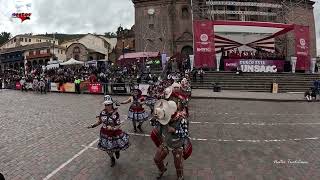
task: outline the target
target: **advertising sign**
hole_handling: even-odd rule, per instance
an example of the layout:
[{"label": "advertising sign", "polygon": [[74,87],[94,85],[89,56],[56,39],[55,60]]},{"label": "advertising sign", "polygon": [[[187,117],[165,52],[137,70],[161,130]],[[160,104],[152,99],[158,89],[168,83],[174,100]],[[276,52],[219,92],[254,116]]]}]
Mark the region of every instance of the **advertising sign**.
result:
[{"label": "advertising sign", "polygon": [[295,25],[294,31],[296,39],[296,49],[295,47],[297,60],[296,65],[296,70],[309,70],[310,64],[310,37],[309,28],[310,27],[306,26]]},{"label": "advertising sign", "polygon": [[110,87],[112,87],[112,92],[116,94],[123,94],[127,93],[125,84],[114,84]]},{"label": "advertising sign", "polygon": [[[21,90],[21,84],[18,82],[16,82],[16,90]],[[2,84],[1,83],[1,85],[2,85]]]},{"label": "advertising sign", "polygon": [[224,60],[224,65],[225,71],[235,71],[239,68],[242,72],[265,72],[272,73],[279,72],[283,72],[284,68],[284,61],[282,60],[265,60],[247,59],[226,59],[228,60]]},{"label": "advertising sign", "polygon": [[61,84],[57,83],[51,83],[51,91],[54,92],[60,91],[61,92],[75,92],[75,84],[73,83],[65,83],[60,86],[59,85]]},{"label": "advertising sign", "polygon": [[213,26],[212,21],[194,21],[194,47],[195,61],[194,63],[195,67],[199,68],[204,67],[211,67],[211,68],[215,66],[215,57],[214,38]]},{"label": "advertising sign", "polygon": [[102,85],[100,84],[89,84],[88,89],[89,87],[89,92],[94,94],[99,93],[97,94],[102,93]]},{"label": "advertising sign", "polygon": [[50,91],[55,92],[59,91],[58,90],[58,85],[60,84],[56,83],[51,83],[50,87],[51,85]]}]

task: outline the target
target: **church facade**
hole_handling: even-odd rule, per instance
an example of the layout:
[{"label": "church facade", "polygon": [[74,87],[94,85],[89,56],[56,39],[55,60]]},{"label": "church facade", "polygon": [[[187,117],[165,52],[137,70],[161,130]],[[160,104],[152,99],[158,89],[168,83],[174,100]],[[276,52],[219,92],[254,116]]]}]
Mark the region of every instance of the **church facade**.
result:
[{"label": "church facade", "polygon": [[166,53],[169,57],[177,53],[181,53],[187,55],[193,54],[192,16],[191,11],[190,0],[132,0],[134,4],[135,8],[135,48],[136,52],[155,52]]},{"label": "church facade", "polygon": [[[179,53],[188,55],[193,54],[192,14],[191,4],[191,0],[132,0],[135,7],[135,52],[157,51],[162,53],[166,53],[170,56]],[[278,23],[304,25],[310,27],[310,54],[312,58],[316,56],[316,39],[314,15],[313,11],[314,5],[314,1],[308,0],[286,0],[282,1],[272,0],[251,0],[237,1],[223,0],[217,1],[193,0],[193,8],[198,11],[195,15],[194,19],[201,20],[207,19],[229,21],[242,21]],[[289,33],[283,37],[276,40],[276,47],[288,57],[295,56],[295,40],[292,33]],[[198,17],[199,14],[204,14],[204,17]],[[209,12],[212,13],[210,17],[206,14]]]}]

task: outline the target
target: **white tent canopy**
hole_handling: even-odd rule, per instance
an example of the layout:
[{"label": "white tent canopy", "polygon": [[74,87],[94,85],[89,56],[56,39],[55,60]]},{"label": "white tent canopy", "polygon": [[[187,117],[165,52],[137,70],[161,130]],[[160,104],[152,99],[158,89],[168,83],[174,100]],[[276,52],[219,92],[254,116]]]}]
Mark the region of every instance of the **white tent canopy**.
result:
[{"label": "white tent canopy", "polygon": [[68,65],[83,65],[84,63],[85,62],[78,61],[72,58],[71,59],[67,61],[60,64],[61,65],[65,65],[63,66]]}]

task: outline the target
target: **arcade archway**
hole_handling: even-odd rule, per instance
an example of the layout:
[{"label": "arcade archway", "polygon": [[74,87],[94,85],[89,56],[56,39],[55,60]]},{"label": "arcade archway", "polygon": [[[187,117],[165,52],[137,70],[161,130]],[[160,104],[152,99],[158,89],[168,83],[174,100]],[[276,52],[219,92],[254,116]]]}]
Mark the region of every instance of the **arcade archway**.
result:
[{"label": "arcade archway", "polygon": [[189,55],[193,55],[193,48],[190,46],[184,46],[181,51],[181,54],[186,56],[189,57]]}]

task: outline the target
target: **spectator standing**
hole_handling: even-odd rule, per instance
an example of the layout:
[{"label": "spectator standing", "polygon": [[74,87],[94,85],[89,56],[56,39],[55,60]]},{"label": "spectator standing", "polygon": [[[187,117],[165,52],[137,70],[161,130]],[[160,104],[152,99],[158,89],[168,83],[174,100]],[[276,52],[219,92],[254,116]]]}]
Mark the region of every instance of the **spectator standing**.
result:
[{"label": "spectator standing", "polygon": [[198,72],[200,79],[201,83],[203,83],[204,75],[205,73],[203,69],[201,68],[199,72]]},{"label": "spectator standing", "polygon": [[197,76],[198,72],[197,69],[193,69],[193,74],[192,72],[193,77],[193,81],[196,82],[197,82]]},{"label": "spectator standing", "polygon": [[82,93],[80,91],[80,85],[81,81],[80,78],[77,77],[77,79],[76,77],[74,82],[75,84],[76,93],[78,94]]}]

